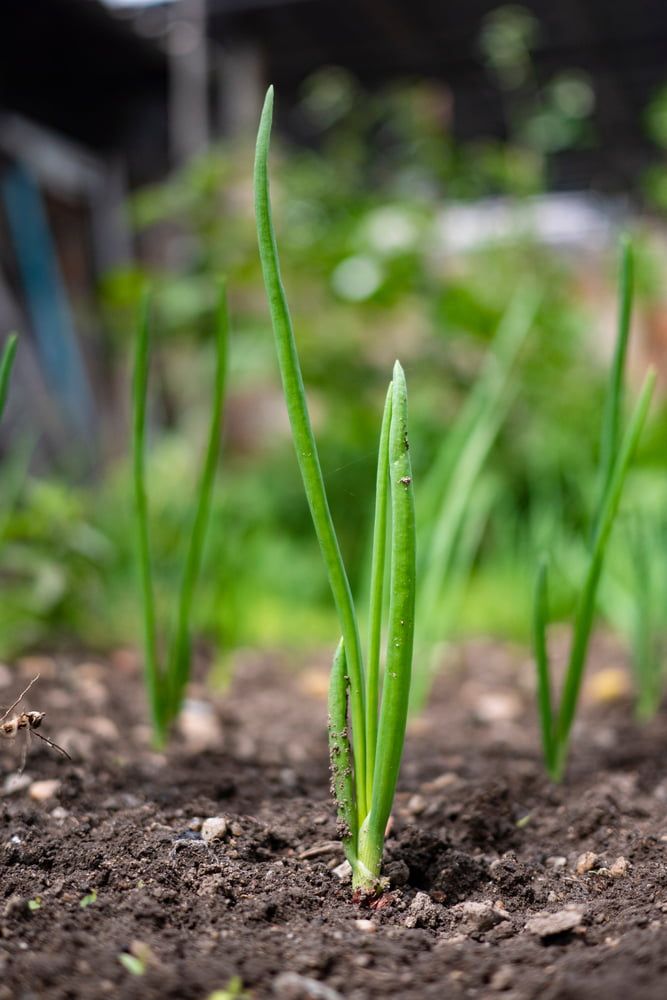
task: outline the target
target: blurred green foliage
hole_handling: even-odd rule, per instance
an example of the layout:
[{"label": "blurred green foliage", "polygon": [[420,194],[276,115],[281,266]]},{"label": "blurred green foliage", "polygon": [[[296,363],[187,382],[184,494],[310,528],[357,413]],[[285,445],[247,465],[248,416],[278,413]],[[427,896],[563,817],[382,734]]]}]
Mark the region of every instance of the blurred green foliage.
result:
[{"label": "blurred green foliage", "polygon": [[[530,56],[540,34],[524,10],[507,9],[486,25],[480,51],[505,93],[510,141],[455,142],[450,130],[451,104],[447,90],[428,83],[397,86],[369,95],[343,70],[328,69],[307,82],[295,116],[306,145],[277,147],[273,195],[283,265],[330,501],[354,589],[362,592],[370,532],[377,426],[388,368],[399,353],[410,383],[412,445],[418,515],[419,487],[475,382],[503,313],[527,275],[541,298],[536,318],[514,370],[515,392],[470,504],[471,519],[462,525],[472,573],[452,582],[452,607],[443,636],[483,630],[525,639],[530,631],[530,597],[537,552],[555,551],[550,605],[556,618],[570,612],[582,559],[579,539],[589,517],[594,489],[605,374],[591,331],[602,326],[586,309],[578,290],[580,259],[541,247],[524,223],[513,240],[483,240],[463,253],[454,249],[447,207],[501,195],[513,206],[546,188],[550,153],[565,145],[589,141],[594,97],[589,81],[574,73],[536,83]],[[335,620],[301,490],[280,394],[255,242],[251,194],[251,146],[241,139],[218,147],[163,184],[141,192],[129,206],[145,264],[107,275],[101,294],[119,365],[126,362],[139,294],[148,279],[154,287],[156,400],[149,465],[158,613],[172,604],[178,582],[176,553],[189,518],[206,421],[202,385],[210,382],[216,279],[224,273],[229,281],[232,328],[224,449],[193,623],[195,630],[225,651],[244,643],[313,645],[331,641]],[[120,459],[95,486],[77,488],[28,476],[3,511],[4,542],[0,554],[0,632],[5,650],[64,641],[96,647],[139,640],[128,463]],[[643,441],[626,506],[638,511],[666,474],[662,445],[667,415],[661,410]],[[647,248],[638,268],[640,292],[659,295],[655,258]],[[616,586],[634,594],[628,559],[610,557]],[[631,632],[632,614],[616,612],[602,585],[600,607]]]}]

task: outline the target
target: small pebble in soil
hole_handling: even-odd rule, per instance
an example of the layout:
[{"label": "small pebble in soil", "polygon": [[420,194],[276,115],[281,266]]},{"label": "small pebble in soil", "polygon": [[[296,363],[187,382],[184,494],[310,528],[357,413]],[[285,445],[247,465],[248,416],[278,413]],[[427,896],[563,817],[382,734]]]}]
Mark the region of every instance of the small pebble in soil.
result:
[{"label": "small pebble in soil", "polygon": [[18,793],[24,790],[30,786],[32,782],[32,778],[27,774],[23,774],[11,773],[4,780],[1,793],[3,797]]},{"label": "small pebble in soil", "polygon": [[347,882],[351,880],[352,870],[349,862],[346,860],[333,869],[333,873],[341,882]]},{"label": "small pebble in soil", "polygon": [[579,855],[576,862],[575,870],[578,875],[583,875],[588,873],[595,869],[600,867],[600,859],[598,855],[590,850]]},{"label": "small pebble in soil", "polygon": [[546,866],[553,868],[560,868],[565,866],[567,862],[567,858],[564,856],[550,856],[546,858]]},{"label": "small pebble in soil", "polygon": [[407,804],[407,814],[414,816],[418,816],[423,813],[427,806],[427,800],[419,794],[412,795]]},{"label": "small pebble in soil", "polygon": [[32,782],[30,786],[28,794],[33,801],[42,802],[54,797],[61,787],[61,783],[59,779],[45,779]]},{"label": "small pebble in soil", "polygon": [[101,716],[93,716],[87,720],[86,724],[89,731],[94,734],[97,738],[110,743],[116,742],[120,736],[118,728],[114,722],[109,717]]},{"label": "small pebble in soil", "polygon": [[212,705],[207,702],[196,699],[187,699],[178,720],[179,729],[181,734],[191,751],[201,751],[207,749],[220,748],[222,741],[222,732],[220,724]]},{"label": "small pebble in soil", "polygon": [[449,914],[457,919],[456,930],[469,935],[474,933],[487,931],[502,921],[510,918],[505,910],[495,906],[491,900],[479,902],[473,901],[465,901],[450,908]]},{"label": "small pebble in soil", "polygon": [[285,1000],[344,1000],[343,996],[336,990],[314,979],[292,972],[282,972],[273,980],[273,994]]},{"label": "small pebble in soil", "polygon": [[376,925],[372,920],[366,919],[356,919],[354,923],[357,929],[364,933],[374,933],[376,929]]},{"label": "small pebble in soil", "polygon": [[542,913],[531,918],[525,925],[525,930],[529,933],[534,934],[544,940],[553,937],[582,929],[583,913],[581,906],[571,905],[554,913]]},{"label": "small pebble in soil", "polygon": [[201,835],[204,841],[209,844],[215,841],[224,839],[227,835],[228,831],[228,823],[226,818],[222,816],[217,816],[208,818],[204,821],[201,827]]}]

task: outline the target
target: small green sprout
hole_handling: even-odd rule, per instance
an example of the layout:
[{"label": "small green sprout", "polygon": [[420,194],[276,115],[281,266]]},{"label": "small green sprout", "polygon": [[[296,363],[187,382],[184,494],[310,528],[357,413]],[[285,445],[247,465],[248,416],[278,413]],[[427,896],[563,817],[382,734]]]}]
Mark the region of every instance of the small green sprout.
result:
[{"label": "small green sprout", "polygon": [[228,316],[226,292],[222,285],[215,329],[216,363],[213,398],[207,447],[202,470],[196,489],[196,508],[182,574],[175,624],[165,664],[160,664],[158,656],[156,619],[148,520],[148,503],[145,482],[146,405],[148,384],[150,303],[148,297],[144,300],[137,337],[133,386],[133,458],[135,507],[138,557],[144,625],[145,681],[150,705],[155,745],[165,745],[172,724],[180,711],[190,671],[190,623],[194,594],[201,564],[207,526],[209,520],[215,474],[220,448],[221,427],[227,362]]},{"label": "small green sprout", "polygon": [[246,1000],[250,995],[244,990],[242,981],[240,977],[235,976],[230,979],[225,988],[215,991],[208,995],[207,1000]]},{"label": "small green sprout", "polygon": [[2,417],[4,410],[8,393],[11,374],[17,349],[18,339],[17,334],[11,334],[8,338],[0,357],[0,418]]},{"label": "small green sprout", "polygon": [[546,626],[548,614],[547,563],[543,558],[538,569],[535,591],[533,631],[537,676],[537,696],[545,765],[553,781],[562,781],[567,761],[571,729],[575,718],[595,612],[597,592],[605,556],[630,464],[636,449],[647,415],[655,383],[655,371],[648,371],[625,433],[621,438],[621,419],[624,373],[631,318],[633,283],[633,258],[631,246],[626,242],[623,246],[621,260],[619,325],[615,353],[611,371],[603,420],[599,477],[599,495],[594,517],[586,571],[576,610],[571,648],[559,705],[554,709],[552,698],[552,680],[546,640]]},{"label": "small green sprout", "polygon": [[94,888],[93,890],[82,898],[79,902],[79,906],[82,910],[97,902],[97,892]]},{"label": "small green sprout", "polygon": [[[385,829],[393,801],[403,748],[411,680],[415,595],[415,526],[413,488],[408,439],[406,379],[398,361],[387,394],[380,434],[371,574],[367,663],[364,667],[358,620],[328,502],[309,413],[289,309],[282,283],[271,212],[268,164],[273,108],[273,88],[268,89],[259,127],[255,163],[255,203],[259,250],[284,392],[296,452],[305,491],[340,622],[342,636],[334,658],[330,683],[329,734],[332,781],[344,850],[352,868],[354,889],[377,891],[380,879]],[[380,693],[380,664],[387,553],[389,557],[389,601],[384,678]]]},{"label": "small green sprout", "polygon": [[126,952],[118,954],[118,959],[121,965],[131,974],[138,977],[144,975],[146,971],[146,962],[141,958]]},{"label": "small green sprout", "polygon": [[41,897],[38,896],[33,899],[27,900],[27,907],[29,911],[34,912],[38,911],[42,908],[43,904]]}]

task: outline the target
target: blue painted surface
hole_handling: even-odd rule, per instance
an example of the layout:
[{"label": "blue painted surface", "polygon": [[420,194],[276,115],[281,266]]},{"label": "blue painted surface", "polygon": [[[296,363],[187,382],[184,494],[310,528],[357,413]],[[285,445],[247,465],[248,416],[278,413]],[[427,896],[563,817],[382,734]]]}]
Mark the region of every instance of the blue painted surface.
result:
[{"label": "blue painted surface", "polygon": [[48,386],[57,400],[66,422],[78,431],[84,439],[91,439],[95,412],[90,385],[79,349],[68,300],[39,187],[29,172],[20,164],[12,167],[2,178],[1,189],[36,343],[39,360]]}]

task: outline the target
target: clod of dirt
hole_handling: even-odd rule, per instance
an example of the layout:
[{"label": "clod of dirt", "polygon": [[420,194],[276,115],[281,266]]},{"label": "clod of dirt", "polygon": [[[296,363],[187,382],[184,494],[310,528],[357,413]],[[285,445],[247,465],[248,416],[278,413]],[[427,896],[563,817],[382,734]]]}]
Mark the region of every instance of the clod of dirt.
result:
[{"label": "clod of dirt", "polygon": [[330,987],[311,978],[292,972],[279,973],[273,983],[273,991],[275,995],[286,1000],[344,1000],[342,994]]},{"label": "clod of dirt", "polygon": [[226,818],[221,816],[207,818],[203,823],[201,829],[201,835],[204,841],[208,844],[218,840],[224,839],[227,835],[228,831],[228,823]]},{"label": "clod of dirt", "polygon": [[387,862],[383,867],[383,873],[392,888],[399,887],[407,884],[409,880],[410,872],[408,865],[401,859]]},{"label": "clod of dirt", "polygon": [[626,875],[630,867],[630,864],[626,858],[620,855],[609,868],[609,874],[615,878],[620,878]]},{"label": "clod of dirt", "polygon": [[565,908],[555,913],[548,913],[540,914],[530,919],[525,926],[525,930],[542,938],[543,940],[582,929],[582,923],[584,914],[581,907],[573,905]]},{"label": "clod of dirt", "polygon": [[423,892],[418,892],[409,907],[404,923],[406,927],[411,928],[421,927],[434,929],[441,923],[443,912],[443,908],[439,905],[433,902],[427,893]]},{"label": "clod of dirt", "polygon": [[509,919],[509,915],[490,901],[477,902],[473,901],[467,901],[453,906],[449,911],[449,915],[456,919],[456,929],[462,933],[468,935],[475,933],[479,933],[489,930],[502,921]]},{"label": "clod of dirt", "polygon": [[591,851],[587,851],[578,856],[575,869],[578,875],[583,875],[591,871],[596,868],[600,867],[600,859],[597,854]]}]

